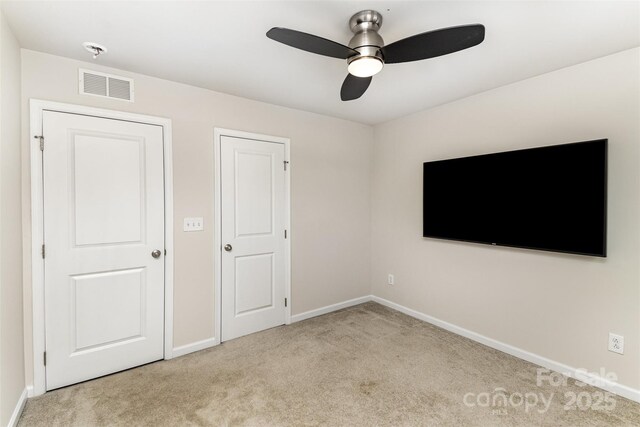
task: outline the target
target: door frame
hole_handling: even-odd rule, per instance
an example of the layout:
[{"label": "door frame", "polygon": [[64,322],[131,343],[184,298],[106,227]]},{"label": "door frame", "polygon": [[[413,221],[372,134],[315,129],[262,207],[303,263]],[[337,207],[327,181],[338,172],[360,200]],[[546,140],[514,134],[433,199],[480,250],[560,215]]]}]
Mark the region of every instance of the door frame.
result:
[{"label": "door frame", "polygon": [[291,186],[290,139],[288,138],[214,127],[214,167],[215,171],[214,182],[214,230],[213,237],[214,259],[214,304],[215,310],[214,329],[215,333],[214,346],[221,343],[222,318],[221,313],[222,302],[221,298],[222,290],[222,272],[221,209],[222,205],[221,196],[221,137],[226,136],[247,139],[269,143],[276,143],[283,144],[285,151],[284,158],[287,163],[287,169],[285,175],[285,215],[284,224],[288,233],[285,242],[285,296],[288,302],[285,312],[285,324],[289,325],[291,321],[291,308],[292,304],[291,291],[291,238],[292,234],[291,225],[291,199],[290,190]]},{"label": "door frame", "polygon": [[163,131],[165,244],[166,253],[165,260],[164,325],[164,359],[171,359],[173,355],[173,281],[174,271],[173,202],[172,137],[171,119],[131,113],[35,99],[30,99],[30,130],[29,134],[31,190],[31,275],[32,291],[33,387],[28,397],[38,396],[46,392],[46,375],[43,357],[46,344],[44,286],[44,260],[41,253],[41,246],[43,242],[44,219],[43,192],[43,168],[39,137],[42,133],[43,112],[49,111],[82,115],[161,126]]}]

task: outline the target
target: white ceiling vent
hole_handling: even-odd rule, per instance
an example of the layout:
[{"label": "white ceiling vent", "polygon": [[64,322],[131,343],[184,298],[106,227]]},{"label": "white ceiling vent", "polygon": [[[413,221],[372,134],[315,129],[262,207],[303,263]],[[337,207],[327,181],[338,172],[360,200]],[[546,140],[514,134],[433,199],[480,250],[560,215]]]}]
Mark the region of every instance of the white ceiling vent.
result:
[{"label": "white ceiling vent", "polygon": [[83,69],[79,69],[79,94],[98,96],[133,102],[134,100],[134,84],[133,79],[129,79],[124,77]]}]

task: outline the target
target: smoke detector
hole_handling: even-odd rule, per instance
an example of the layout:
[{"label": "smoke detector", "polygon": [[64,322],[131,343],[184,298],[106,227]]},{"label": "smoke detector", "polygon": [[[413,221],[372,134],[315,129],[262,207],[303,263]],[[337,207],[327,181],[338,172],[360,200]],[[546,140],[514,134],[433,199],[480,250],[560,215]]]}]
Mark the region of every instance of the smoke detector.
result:
[{"label": "smoke detector", "polygon": [[83,45],[84,48],[93,55],[93,59],[97,59],[101,54],[107,53],[107,49],[105,46],[92,42],[84,42]]}]

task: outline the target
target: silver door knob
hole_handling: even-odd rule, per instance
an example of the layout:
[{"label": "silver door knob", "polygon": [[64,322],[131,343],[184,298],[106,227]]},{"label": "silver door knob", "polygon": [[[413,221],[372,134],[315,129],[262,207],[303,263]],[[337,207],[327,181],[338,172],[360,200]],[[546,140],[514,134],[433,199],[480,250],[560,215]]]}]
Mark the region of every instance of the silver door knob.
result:
[{"label": "silver door knob", "polygon": [[151,256],[155,258],[159,258],[161,255],[161,251],[157,249],[153,251],[152,250]]},{"label": "silver door knob", "polygon": [[232,250],[232,246],[230,244],[226,244],[224,247],[225,251],[227,251],[228,252]]}]

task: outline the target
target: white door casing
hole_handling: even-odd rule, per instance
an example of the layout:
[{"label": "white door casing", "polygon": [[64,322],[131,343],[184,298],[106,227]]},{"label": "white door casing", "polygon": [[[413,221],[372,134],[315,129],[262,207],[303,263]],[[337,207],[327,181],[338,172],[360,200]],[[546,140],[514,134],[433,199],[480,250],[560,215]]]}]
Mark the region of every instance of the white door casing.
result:
[{"label": "white door casing", "polygon": [[45,310],[47,365],[47,389],[61,387],[163,358],[164,281],[164,204],[162,127],[58,112],[44,112],[42,129],[48,144],[43,159],[44,193],[45,290]]},{"label": "white door casing", "polygon": [[285,170],[288,147],[283,142],[260,138],[254,135],[221,135],[219,137],[220,183],[221,306],[221,340],[223,341],[287,323],[289,314],[288,234],[288,181]]}]

